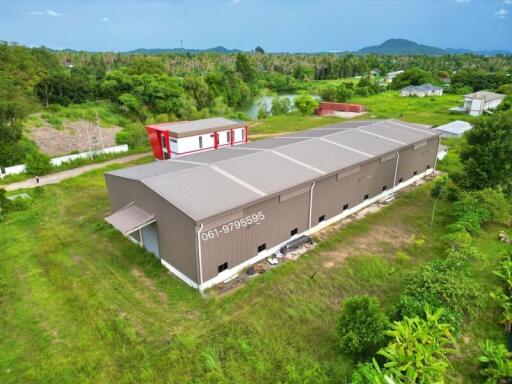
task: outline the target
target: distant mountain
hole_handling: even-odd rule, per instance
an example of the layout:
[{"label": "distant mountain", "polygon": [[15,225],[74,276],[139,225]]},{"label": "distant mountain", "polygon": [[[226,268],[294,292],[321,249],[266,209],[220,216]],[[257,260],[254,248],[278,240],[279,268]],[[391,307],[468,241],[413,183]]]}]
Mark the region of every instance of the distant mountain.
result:
[{"label": "distant mountain", "polygon": [[358,53],[363,54],[371,54],[369,53],[385,55],[443,55],[448,53],[440,48],[424,45],[405,39],[390,39],[379,45],[366,47],[359,50]]},{"label": "distant mountain", "polygon": [[502,55],[512,55],[512,51],[508,50],[473,50],[457,48],[446,48],[445,51],[450,54],[474,54],[486,56],[493,56],[501,54]]},{"label": "distant mountain", "polygon": [[222,46],[212,47],[214,48],[202,49],[185,49],[177,48],[149,48],[151,49],[141,48],[129,51],[123,52],[123,54],[136,55],[154,55],[170,53],[188,53],[193,54],[204,53],[209,52],[207,53],[230,54],[237,53],[242,51],[238,49],[228,49]]}]

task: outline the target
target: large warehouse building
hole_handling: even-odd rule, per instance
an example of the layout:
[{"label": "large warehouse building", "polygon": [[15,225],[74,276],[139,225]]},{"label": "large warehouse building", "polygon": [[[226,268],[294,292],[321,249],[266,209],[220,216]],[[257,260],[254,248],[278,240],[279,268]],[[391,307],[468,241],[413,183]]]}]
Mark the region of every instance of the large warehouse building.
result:
[{"label": "large warehouse building", "polygon": [[439,144],[439,133],[418,125],[392,120],[343,123],[188,156],[184,159],[161,161],[110,172],[105,174],[113,214],[105,220],[156,255],[169,270],[191,286],[203,290],[227,279],[246,267],[270,255],[291,239],[304,233],[309,234],[370,204],[432,172],[434,168]]}]

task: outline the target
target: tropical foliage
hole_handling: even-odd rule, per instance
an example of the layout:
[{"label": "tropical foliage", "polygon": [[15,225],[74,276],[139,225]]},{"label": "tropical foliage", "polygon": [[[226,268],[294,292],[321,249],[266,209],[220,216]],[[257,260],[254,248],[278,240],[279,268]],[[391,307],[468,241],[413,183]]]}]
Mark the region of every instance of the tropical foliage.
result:
[{"label": "tropical foliage", "polygon": [[351,379],[354,384],[368,383],[377,384],[384,384],[443,383],[445,374],[449,366],[448,356],[455,351],[453,347],[455,342],[450,330],[450,325],[441,322],[443,310],[439,309],[433,313],[427,306],[424,318],[416,317],[411,318],[406,317],[401,321],[396,321],[386,333],[391,339],[390,343],[377,353],[385,358],[385,362],[379,365],[375,359],[370,363],[360,366]]}]

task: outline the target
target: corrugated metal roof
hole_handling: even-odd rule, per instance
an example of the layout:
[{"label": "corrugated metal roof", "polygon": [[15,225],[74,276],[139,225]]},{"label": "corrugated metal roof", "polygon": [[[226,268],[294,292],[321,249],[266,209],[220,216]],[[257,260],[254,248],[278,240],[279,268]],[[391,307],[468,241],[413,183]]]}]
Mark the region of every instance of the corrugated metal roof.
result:
[{"label": "corrugated metal roof", "polygon": [[272,138],[256,141],[234,147],[232,148],[235,149],[251,148],[258,149],[269,149],[276,148],[282,146],[291,144],[306,140],[305,138],[296,138],[284,136]]},{"label": "corrugated metal roof", "polygon": [[268,194],[272,194],[300,184],[319,176],[319,173],[284,158],[270,151],[260,151],[259,153],[252,155],[215,164],[223,170],[233,175],[237,178],[263,191]]},{"label": "corrugated metal roof", "polygon": [[170,132],[171,136],[178,137],[184,137],[192,135],[230,129],[239,127],[243,127],[247,124],[241,121],[228,119],[220,117],[210,118],[191,121],[184,121],[168,123],[148,125],[149,128],[166,131]]},{"label": "corrugated metal roof", "polygon": [[411,144],[429,137],[437,135],[428,130],[411,126],[407,126],[401,122],[397,122],[390,120],[388,120],[374,124],[367,127],[363,127],[360,131],[365,131],[389,138],[396,141],[407,144]]},{"label": "corrugated metal roof", "polygon": [[461,121],[457,120],[459,121],[454,121],[450,123],[433,128],[438,131],[445,132],[458,135],[462,135],[465,132],[471,129],[472,129],[472,125],[470,123],[463,121]]},{"label": "corrugated metal roof", "polygon": [[371,156],[366,156],[354,151],[349,150],[321,139],[308,140],[308,141],[277,149],[276,151],[301,162],[309,165],[324,172],[324,174],[334,172],[366,160]]},{"label": "corrugated metal roof", "polygon": [[283,137],[300,138],[308,138],[319,137],[332,134],[336,131],[343,131],[347,129],[348,128],[343,128],[339,127],[341,128],[336,128],[322,129],[320,128],[303,131],[296,132],[289,134],[283,136]]},{"label": "corrugated metal roof", "polygon": [[337,143],[345,145],[361,151],[366,152],[375,156],[376,155],[392,151],[401,147],[401,144],[392,141],[384,140],[374,135],[364,133],[358,130],[352,130],[347,132],[336,134],[328,137],[328,139]]},{"label": "corrugated metal roof", "polygon": [[[110,174],[139,180],[195,220],[199,221],[253,202],[265,196],[275,194],[312,181],[323,175],[335,172],[367,160],[438,135],[438,133],[416,125],[391,120],[368,123],[361,127],[342,130],[323,128],[287,135],[287,138],[274,138],[220,150],[212,151],[194,155],[182,159],[159,162],[112,172]],[[298,140],[295,135],[307,138]]]},{"label": "corrugated metal roof", "polygon": [[368,125],[371,124],[381,121],[382,120],[356,120],[352,121],[342,122],[332,124],[325,126],[322,127],[322,129],[341,128],[355,128]]},{"label": "corrugated metal roof", "polygon": [[258,194],[218,172],[214,171],[210,166],[200,166],[202,167],[193,168],[188,171],[142,180],[143,183],[195,220],[200,220],[218,214],[227,210],[250,202],[262,197]]},{"label": "corrugated metal roof", "polygon": [[156,161],[148,164],[137,165],[132,167],[108,172],[108,174],[125,178],[136,180],[140,180],[157,176],[175,173],[183,170],[199,166],[201,164],[195,164],[171,161]]},{"label": "corrugated metal roof", "polygon": [[259,151],[255,150],[248,150],[244,151],[231,149],[237,147],[229,147],[216,150],[212,150],[195,154],[185,156],[177,159],[185,162],[189,161],[193,162],[197,162],[209,164],[214,162],[226,160],[248,155]]}]

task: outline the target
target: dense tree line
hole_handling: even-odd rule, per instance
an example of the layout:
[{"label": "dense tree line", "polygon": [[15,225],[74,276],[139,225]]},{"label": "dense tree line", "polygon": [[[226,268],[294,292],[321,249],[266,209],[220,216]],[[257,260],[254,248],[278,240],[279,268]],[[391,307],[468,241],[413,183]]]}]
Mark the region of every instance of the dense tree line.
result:
[{"label": "dense tree line", "polygon": [[[307,84],[313,81],[362,76],[357,84],[327,86],[322,95],[325,100],[348,101],[353,95],[366,96],[382,91],[370,73],[386,73],[391,70],[406,69],[406,73],[398,78],[393,87],[424,81],[437,82],[446,77],[452,78],[452,91],[457,92],[485,89],[509,89],[512,58],[504,56],[486,57],[473,55],[419,56],[338,55],[266,54],[261,47],[252,53],[224,54],[204,53],[191,55],[174,53],[151,56],[111,53],[57,52],[42,48],[30,48],[0,42],[0,150],[0,166],[6,166],[23,160],[25,151],[18,146],[29,145],[22,137],[22,121],[29,112],[55,104],[63,106],[101,99],[111,100],[113,105],[119,112],[136,121],[157,120],[194,119],[216,115],[235,115],[232,110],[246,103],[263,89],[280,92],[308,89]],[[312,101],[301,99],[304,112],[311,110]]]}]

